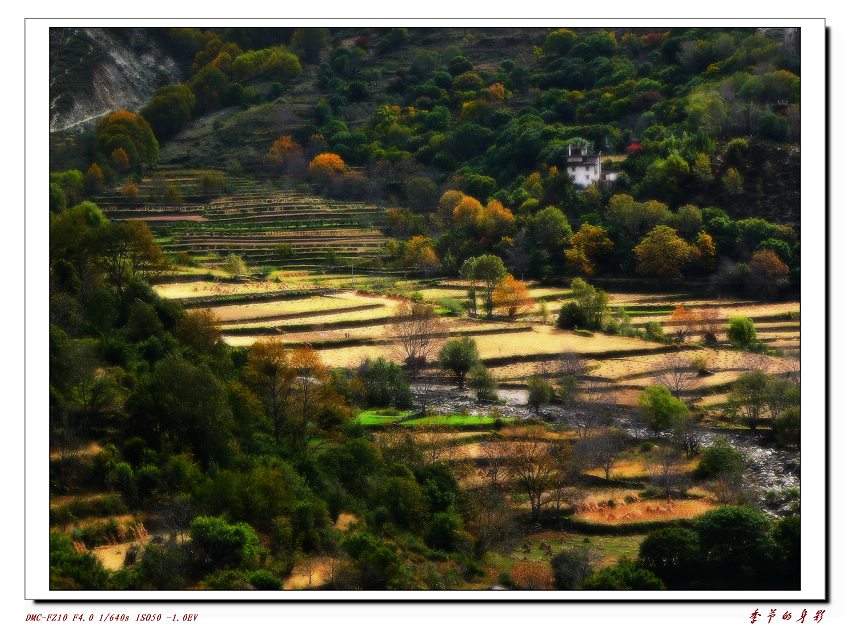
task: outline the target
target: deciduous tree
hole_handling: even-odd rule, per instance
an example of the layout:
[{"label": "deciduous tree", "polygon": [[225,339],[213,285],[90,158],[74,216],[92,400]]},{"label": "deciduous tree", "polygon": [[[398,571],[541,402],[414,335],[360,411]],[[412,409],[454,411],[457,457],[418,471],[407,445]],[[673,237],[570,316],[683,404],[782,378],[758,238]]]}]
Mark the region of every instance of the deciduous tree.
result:
[{"label": "deciduous tree", "polygon": [[651,230],[633,250],[637,259],[637,272],[644,275],[664,279],[680,279],[685,265],[689,262],[691,255],[690,249],[686,241],[679,236],[674,229],[665,225],[660,225]]},{"label": "deciduous tree", "polygon": [[316,181],[323,184],[327,184],[336,177],[341,175],[346,172],[347,168],[345,163],[339,155],[332,153],[321,153],[310,162],[308,170],[311,178]]},{"label": "deciduous tree", "polygon": [[263,402],[266,413],[271,421],[275,440],[279,442],[283,433],[290,403],[295,390],[296,372],[291,363],[289,352],[282,342],[271,339],[260,339],[256,340],[249,350],[245,373],[246,381],[257,393]]},{"label": "deciduous tree", "polygon": [[527,440],[511,442],[505,444],[506,461],[516,482],[517,488],[521,490],[529,500],[532,522],[539,521],[545,493],[559,484],[561,474],[559,463],[548,441],[537,436],[532,433]]},{"label": "deciduous tree", "polygon": [[490,254],[486,254],[481,256],[468,259],[461,268],[461,276],[474,284],[478,282],[483,283],[484,303],[487,317],[492,317],[494,306],[493,293],[498,283],[506,277],[508,273],[500,257]]},{"label": "deciduous tree", "polygon": [[143,165],[152,165],[157,162],[159,154],[159,145],[149,124],[142,116],[125,110],[120,110],[109,114],[100,120],[95,129],[94,147],[95,153],[108,158],[116,149],[121,148],[127,154],[131,167],[134,169]]},{"label": "deciduous tree", "polygon": [[446,342],[440,350],[438,356],[440,365],[444,370],[449,371],[454,374],[457,379],[459,389],[463,391],[466,375],[479,361],[479,354],[474,340],[467,336],[451,339]]},{"label": "deciduous tree", "polygon": [[644,418],[656,432],[672,428],[677,422],[689,416],[689,409],[682,401],[674,397],[666,386],[650,386],[643,390],[639,398],[639,408]]},{"label": "deciduous tree", "polygon": [[771,249],[762,249],[754,252],[748,267],[748,284],[753,291],[762,297],[772,297],[776,295],[781,286],[788,282],[789,268]]},{"label": "deciduous tree", "polygon": [[530,295],[526,284],[513,278],[511,275],[507,275],[496,286],[493,293],[493,303],[495,307],[504,311],[509,320],[514,320],[521,314],[528,310],[534,303]]},{"label": "deciduous tree", "polygon": [[438,350],[445,336],[445,330],[442,322],[436,313],[433,306],[428,304],[406,301],[398,304],[395,315],[396,320],[387,327],[387,333],[392,338],[397,356],[413,376],[418,375]]},{"label": "deciduous tree", "polygon": [[607,232],[604,228],[586,223],[583,223],[577,232],[572,235],[570,242],[572,247],[564,252],[568,268],[577,273],[591,275],[595,273],[597,266],[593,260],[608,253],[613,249],[614,244],[608,237]]}]

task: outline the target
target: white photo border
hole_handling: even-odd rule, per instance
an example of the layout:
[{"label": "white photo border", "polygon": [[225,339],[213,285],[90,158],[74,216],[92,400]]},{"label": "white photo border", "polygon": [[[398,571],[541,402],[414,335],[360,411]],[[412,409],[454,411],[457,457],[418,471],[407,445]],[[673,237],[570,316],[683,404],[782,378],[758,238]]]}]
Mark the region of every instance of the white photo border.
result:
[{"label": "white photo border", "polygon": [[[829,556],[827,540],[827,360],[826,177],[826,35],[824,19],[568,19],[297,19],[287,20],[251,19],[88,19],[76,20],[30,19],[26,21],[26,217],[25,262],[26,266],[25,475],[26,503],[25,598],[30,600],[71,601],[440,601],[675,601],[826,601],[828,594],[827,567]],[[244,592],[191,591],[50,591],[48,584],[48,388],[48,244],[47,187],[49,132],[48,37],[50,27],[75,26],[206,26],[227,26],[238,22],[240,26],[476,26],[483,27],[516,26],[635,27],[801,27],[801,147],[803,159],[801,170],[801,344],[803,435],[801,463],[803,561],[800,591],[595,592],[381,591],[335,592],[328,591]]]}]

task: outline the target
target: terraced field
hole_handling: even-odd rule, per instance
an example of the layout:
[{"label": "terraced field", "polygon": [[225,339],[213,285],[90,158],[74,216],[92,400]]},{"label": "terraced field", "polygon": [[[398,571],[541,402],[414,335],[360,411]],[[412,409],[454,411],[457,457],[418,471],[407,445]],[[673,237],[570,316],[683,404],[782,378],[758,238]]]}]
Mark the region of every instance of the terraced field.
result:
[{"label": "terraced field", "polygon": [[[223,192],[204,192],[203,172],[161,168],[142,181],[137,198],[130,200],[118,190],[100,195],[96,202],[110,219],[146,221],[167,253],[187,255],[213,268],[220,267],[229,253],[241,255],[246,264],[287,270],[332,264],[337,265],[375,256],[386,240],[381,231],[385,215],[384,209],[366,203],[337,201],[274,186],[245,178],[229,177]],[[175,192],[179,192],[180,202],[174,202]]]},{"label": "terraced field", "polygon": [[[795,355],[800,349],[799,303],[758,303],[751,301],[698,299],[656,294],[614,294],[614,308],[623,307],[632,318],[631,325],[639,327],[654,319],[669,333],[674,329],[669,323],[671,311],[678,303],[695,310],[715,308],[721,329],[719,349],[702,348],[694,341],[682,346],[596,332],[588,337],[547,324],[535,310],[516,322],[442,316],[442,332],[454,336],[468,335],[475,340],[483,362],[505,386],[522,387],[531,375],[556,372],[559,358],[569,350],[586,360],[589,378],[598,379],[596,389],[610,392],[621,405],[635,405],[641,391],[647,386],[668,382],[673,371],[701,363],[705,372],[686,372],[680,383],[683,397],[706,406],[722,403],[735,379],[745,371],[757,368],[776,374],[795,373],[799,367]],[[443,280],[420,283],[408,280],[311,274],[293,271],[276,281],[208,282],[172,282],[157,286],[157,292],[168,298],[183,298],[189,304],[209,305],[219,321],[226,343],[246,348],[263,336],[295,346],[315,346],[325,364],[334,367],[354,367],[367,357],[397,358],[399,351],[390,329],[400,302],[398,294],[416,292],[429,302],[448,297],[460,299],[467,293],[464,281]],[[730,316],[743,315],[753,317],[760,340],[783,356],[748,353],[728,349],[723,328]],[[555,309],[569,296],[569,289],[536,285],[532,280],[531,291],[536,298],[553,298]],[[382,285],[398,291],[391,295],[354,291],[353,286]]]},{"label": "terraced field", "polygon": [[[381,231],[385,211],[369,204],[335,201],[239,177],[230,177],[225,191],[211,197],[203,188],[204,172],[162,168],[141,182],[139,196],[133,202],[117,191],[101,195],[98,203],[111,219],[139,219],[148,222],[167,254],[195,260],[193,267],[181,267],[172,280],[155,286],[161,297],[182,299],[187,307],[210,307],[219,321],[226,343],[245,348],[261,337],[270,337],[295,346],[308,344],[318,349],[325,364],[350,368],[366,357],[394,357],[398,350],[388,327],[394,322],[400,296],[414,294],[427,302],[466,299],[468,282],[456,279],[421,281],[370,272],[369,259],[377,255],[386,240]],[[634,338],[596,333],[589,338],[553,327],[560,305],[570,297],[570,289],[527,281],[535,305],[515,322],[491,321],[445,316],[441,318],[445,334],[470,336],[476,341],[483,361],[503,384],[520,387],[534,374],[555,370],[558,358],[568,350],[586,359],[590,374],[622,404],[635,404],[642,388],[659,382],[685,358],[703,355],[707,372],[689,378],[683,394],[706,406],[724,401],[729,385],[746,369],[761,368],[776,374],[790,371],[787,356],[797,356],[800,346],[800,302],[762,303],[739,299],[701,298],[675,293],[611,293],[611,310],[624,310],[632,326],[641,329],[654,320],[667,335],[671,334],[670,314],[678,304],[692,310],[713,309],[719,328],[720,349],[696,351],[693,345],[676,355],[677,347]],[[725,325],[733,315],[753,318],[761,341],[787,358],[733,352],[725,341]],[[262,267],[264,279],[232,281],[223,269],[227,256],[238,253],[255,273]],[[162,203],[164,190],[180,190],[181,203]]]}]

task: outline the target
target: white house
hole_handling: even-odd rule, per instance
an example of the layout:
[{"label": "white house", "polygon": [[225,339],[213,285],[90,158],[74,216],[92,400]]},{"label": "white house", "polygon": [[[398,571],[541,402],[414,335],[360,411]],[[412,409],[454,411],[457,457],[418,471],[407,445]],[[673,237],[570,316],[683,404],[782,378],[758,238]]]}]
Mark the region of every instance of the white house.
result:
[{"label": "white house", "polygon": [[601,180],[605,182],[613,182],[619,174],[614,172],[603,173],[602,166],[601,152],[594,152],[585,144],[574,146],[569,144],[566,158],[566,171],[576,185],[580,187],[585,188]]}]

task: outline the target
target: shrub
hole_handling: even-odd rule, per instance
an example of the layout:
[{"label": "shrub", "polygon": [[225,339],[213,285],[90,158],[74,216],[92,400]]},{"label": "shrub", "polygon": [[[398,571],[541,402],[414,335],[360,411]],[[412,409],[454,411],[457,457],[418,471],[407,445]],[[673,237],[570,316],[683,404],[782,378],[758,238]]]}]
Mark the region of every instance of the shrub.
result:
[{"label": "shrub", "polygon": [[462,316],[465,310],[464,305],[461,301],[454,298],[441,298],[437,300],[438,306],[444,309],[449,316]]},{"label": "shrub", "polygon": [[658,321],[651,321],[646,323],[644,327],[647,339],[655,341],[663,341],[665,338],[663,327]]},{"label": "shrub", "polygon": [[505,571],[501,571],[496,579],[499,585],[508,589],[514,589],[515,585],[510,573]]},{"label": "shrub", "polygon": [[412,397],[409,385],[400,366],[383,358],[379,358],[373,361],[367,358],[360,364],[355,376],[362,391],[361,399],[367,406],[406,408],[412,404]]},{"label": "shrub", "polygon": [[752,319],[744,317],[731,318],[727,331],[727,337],[732,345],[740,349],[752,349],[757,342],[757,333]]},{"label": "shrub", "polygon": [[650,571],[638,566],[635,562],[622,558],[616,565],[603,568],[593,573],[587,580],[584,586],[586,590],[665,590],[662,580]]},{"label": "shrub", "polygon": [[496,391],[498,384],[492,373],[482,364],[477,364],[469,373],[468,386],[475,391],[478,402],[485,402],[494,401],[498,399]]},{"label": "shrub", "polygon": [[105,589],[109,576],[96,557],[90,553],[80,553],[75,550],[70,539],[57,532],[51,532],[49,546],[49,569],[50,589],[55,590],[90,590]]},{"label": "shrub", "polygon": [[663,386],[650,386],[643,390],[639,398],[639,407],[643,416],[655,431],[666,430],[685,420],[689,415],[688,407],[680,400],[674,397],[668,388]]},{"label": "shrub", "polygon": [[282,590],[282,581],[266,570],[257,570],[248,575],[248,581],[256,590]]},{"label": "shrub", "polygon": [[691,358],[691,367],[697,374],[704,375],[708,373],[708,357],[703,354],[698,354]]},{"label": "shrub", "polygon": [[785,410],[779,414],[774,423],[774,428],[777,439],[782,445],[792,447],[799,447],[801,442],[801,412],[799,406],[795,406]]},{"label": "shrub", "polygon": [[580,590],[593,571],[595,555],[587,546],[579,546],[562,551],[556,554],[551,560],[556,590]]},{"label": "shrub", "polygon": [[243,523],[230,524],[223,519],[216,517],[207,517],[201,516],[194,519],[190,526],[190,535],[193,547],[197,552],[202,564],[212,570],[222,567],[231,566],[237,566],[251,562],[260,550],[259,540],[256,533],[250,525]]},{"label": "shrub", "polygon": [[740,478],[746,466],[744,455],[733,447],[726,437],[716,436],[711,445],[704,450],[695,473],[696,477],[702,479],[710,479],[722,477],[729,478]]},{"label": "shrub", "polygon": [[578,304],[574,300],[563,304],[559,312],[557,322],[557,326],[563,329],[573,329],[584,326],[584,317]]},{"label": "shrub", "polygon": [[528,408],[533,410],[538,414],[542,405],[550,403],[554,394],[552,383],[547,378],[540,376],[534,376],[529,379],[527,384],[528,392]]},{"label": "shrub", "polygon": [[425,533],[425,539],[428,545],[433,548],[450,552],[458,549],[463,526],[463,521],[460,516],[452,512],[441,512],[435,514]]}]

